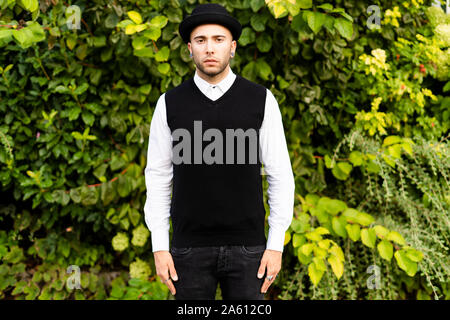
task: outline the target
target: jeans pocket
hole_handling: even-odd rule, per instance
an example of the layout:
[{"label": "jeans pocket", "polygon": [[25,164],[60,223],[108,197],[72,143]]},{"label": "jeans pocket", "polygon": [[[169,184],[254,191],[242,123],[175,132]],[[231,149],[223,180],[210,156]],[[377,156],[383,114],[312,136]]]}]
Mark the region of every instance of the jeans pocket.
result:
[{"label": "jeans pocket", "polygon": [[189,254],[192,250],[192,247],[174,247],[170,248],[170,253],[174,256],[185,256]]},{"label": "jeans pocket", "polygon": [[242,245],[241,248],[241,252],[244,254],[248,256],[255,257],[261,256],[264,252],[266,248],[266,245],[260,245],[252,246]]}]

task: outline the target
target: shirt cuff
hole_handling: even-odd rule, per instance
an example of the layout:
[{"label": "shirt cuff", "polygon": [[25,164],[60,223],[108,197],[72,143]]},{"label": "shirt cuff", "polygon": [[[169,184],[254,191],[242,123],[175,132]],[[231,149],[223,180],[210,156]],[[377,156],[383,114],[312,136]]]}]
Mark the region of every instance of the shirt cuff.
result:
[{"label": "shirt cuff", "polygon": [[169,235],[169,231],[163,230],[156,230],[152,232],[151,231],[152,248],[152,252],[159,251],[169,251],[169,241],[170,243]]},{"label": "shirt cuff", "polygon": [[271,228],[269,228],[268,237],[266,248],[267,249],[283,252],[284,246],[285,235],[285,231],[277,229]]}]

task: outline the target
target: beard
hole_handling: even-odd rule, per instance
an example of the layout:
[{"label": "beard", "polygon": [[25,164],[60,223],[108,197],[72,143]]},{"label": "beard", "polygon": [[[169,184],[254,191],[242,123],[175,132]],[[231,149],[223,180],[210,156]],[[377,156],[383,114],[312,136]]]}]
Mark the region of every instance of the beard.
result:
[{"label": "beard", "polygon": [[205,74],[210,77],[213,77],[223,72],[228,65],[230,59],[229,57],[227,61],[218,61],[217,65],[215,69],[207,69],[203,67],[203,64],[198,62],[194,59],[194,61],[198,69]]}]

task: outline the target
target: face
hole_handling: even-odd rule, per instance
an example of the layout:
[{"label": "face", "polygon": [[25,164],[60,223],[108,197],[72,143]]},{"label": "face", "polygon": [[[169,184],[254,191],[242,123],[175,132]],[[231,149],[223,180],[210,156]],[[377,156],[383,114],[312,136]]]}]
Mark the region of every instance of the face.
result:
[{"label": "face", "polygon": [[[228,67],[231,56],[231,53],[235,53],[236,41],[232,39],[232,33],[226,28],[217,24],[206,24],[196,27],[191,33],[190,41],[188,44],[188,48],[193,55],[193,60],[197,67],[198,71],[209,77],[213,77],[223,72]],[[207,61],[210,59],[215,60],[216,61]]]}]

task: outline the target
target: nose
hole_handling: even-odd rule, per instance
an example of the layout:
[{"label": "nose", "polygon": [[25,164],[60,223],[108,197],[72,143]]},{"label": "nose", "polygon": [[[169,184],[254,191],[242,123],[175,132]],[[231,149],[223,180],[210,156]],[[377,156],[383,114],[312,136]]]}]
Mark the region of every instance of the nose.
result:
[{"label": "nose", "polygon": [[208,40],[206,40],[206,53],[208,54],[212,54],[214,53],[214,49],[213,46],[212,41]]}]

